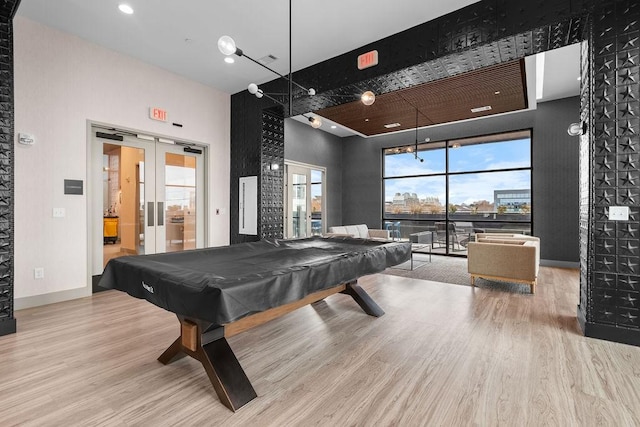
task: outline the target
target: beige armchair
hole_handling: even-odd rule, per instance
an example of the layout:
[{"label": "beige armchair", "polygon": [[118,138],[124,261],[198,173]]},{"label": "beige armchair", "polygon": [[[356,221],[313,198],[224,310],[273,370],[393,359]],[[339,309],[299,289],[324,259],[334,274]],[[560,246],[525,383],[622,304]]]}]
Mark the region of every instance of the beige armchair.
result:
[{"label": "beige armchair", "polygon": [[329,228],[329,233],[323,235],[328,237],[335,236],[348,236],[357,238],[379,240],[390,240],[390,234],[389,230],[375,229],[369,229],[366,224],[357,224],[359,225],[334,226]]},{"label": "beige armchair", "polygon": [[468,271],[471,276],[471,285],[475,286],[475,278],[482,278],[529,284],[532,295],[534,293],[539,269],[539,238],[531,236],[517,235],[496,235],[478,234],[475,241],[468,244]]}]

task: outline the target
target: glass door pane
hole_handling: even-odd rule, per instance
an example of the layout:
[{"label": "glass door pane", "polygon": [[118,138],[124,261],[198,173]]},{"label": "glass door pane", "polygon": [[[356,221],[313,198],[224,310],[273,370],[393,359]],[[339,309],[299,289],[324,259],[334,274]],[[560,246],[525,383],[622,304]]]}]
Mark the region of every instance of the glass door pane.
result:
[{"label": "glass door pane", "polygon": [[292,237],[294,238],[307,237],[307,185],[308,183],[306,174],[291,173],[291,180],[292,195],[291,202],[291,210],[290,214],[292,219]]},{"label": "glass door pane", "polygon": [[203,247],[205,239],[204,221],[205,217],[204,190],[204,157],[202,153],[192,152],[186,153],[183,146],[158,143],[156,147],[156,208],[158,223],[155,230],[156,242],[155,252],[175,252]]},{"label": "glass door pane", "polygon": [[172,252],[196,248],[196,161],[195,157],[172,153],[165,153],[165,216],[166,232],[165,238],[166,244],[165,248],[166,252]]},{"label": "glass door pane", "polygon": [[142,205],[139,200],[144,200],[144,171],[145,149],[107,143],[103,143],[103,150],[103,248],[103,267],[110,259],[125,255],[144,254],[144,217],[140,211]]},{"label": "glass door pane", "polygon": [[311,170],[311,195],[310,193],[311,201],[311,234],[315,236],[323,234],[323,219],[322,215],[323,207],[323,172],[318,170]]}]

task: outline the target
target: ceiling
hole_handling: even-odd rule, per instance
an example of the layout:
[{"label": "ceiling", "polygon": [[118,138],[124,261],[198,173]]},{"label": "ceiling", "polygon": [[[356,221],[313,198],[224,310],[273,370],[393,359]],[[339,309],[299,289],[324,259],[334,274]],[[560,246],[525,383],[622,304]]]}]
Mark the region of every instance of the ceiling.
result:
[{"label": "ceiling", "polygon": [[[357,101],[323,109],[316,112],[318,114],[366,136],[373,136],[379,134],[498,114],[527,108],[527,100],[526,77],[524,73],[524,59],[483,68],[466,73],[377,96],[374,104],[369,106]],[[480,111],[474,111],[480,107],[484,108]]]},{"label": "ceiling", "polygon": [[[278,57],[268,66],[285,75],[289,70],[289,3],[284,0],[237,0],[226,2],[203,0],[164,1],[150,0],[22,0],[17,14],[61,30],[228,93],[244,90],[251,81],[260,84],[274,79],[275,75],[244,58],[239,58],[232,64],[227,64],[217,48],[218,37],[226,34],[233,37],[246,54],[256,59],[269,55]],[[417,25],[476,2],[476,0],[401,0],[402,7],[395,8],[391,20],[386,2],[325,0],[320,7],[310,0],[295,0],[292,10],[292,69],[296,71]],[[574,45],[535,56],[545,56],[543,76],[538,75],[538,87],[544,80],[542,101],[576,95],[579,91],[579,50]],[[418,105],[424,116],[434,123],[434,113],[426,113],[429,96],[412,88],[397,94],[380,95],[373,107],[384,111],[385,97],[389,96],[389,105],[398,105],[398,97],[411,98],[411,105]],[[325,111],[326,119],[321,129],[339,136],[376,134],[365,128],[343,126],[341,115]],[[388,116],[387,123],[408,121],[411,115],[411,127],[415,127],[415,106],[404,108],[404,116]],[[429,92],[438,91],[441,84],[463,84],[465,76],[456,76],[449,82],[429,83]],[[123,2],[131,5],[135,11],[133,15],[123,15],[116,6]],[[527,67],[527,74],[535,74],[535,67]],[[535,100],[529,99],[529,108],[535,108]],[[308,122],[305,117],[296,117],[299,121]],[[344,29],[350,29],[346,38]],[[396,111],[393,107],[385,112]]]},{"label": "ceiling", "polygon": [[[238,0],[224,1],[202,0],[21,0],[17,14],[72,34],[229,93],[245,90],[249,82],[260,84],[274,79],[275,75],[243,58],[238,58],[234,64],[226,64],[217,48],[217,39],[223,35],[230,35],[245,53],[256,60],[271,54],[278,58],[270,67],[283,74],[289,72],[289,3],[285,0]],[[347,52],[477,2],[479,0],[401,0],[393,5],[393,19],[389,19],[389,3],[366,0],[323,0],[320,7],[316,0],[297,0],[292,2],[292,67],[295,71]],[[118,3],[127,3],[133,7],[134,15],[125,15],[118,10]]]}]

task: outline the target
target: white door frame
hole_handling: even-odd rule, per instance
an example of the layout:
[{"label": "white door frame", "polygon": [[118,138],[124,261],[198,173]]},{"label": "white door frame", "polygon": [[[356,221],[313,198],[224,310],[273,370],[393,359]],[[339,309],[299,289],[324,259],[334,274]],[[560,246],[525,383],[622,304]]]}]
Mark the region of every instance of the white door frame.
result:
[{"label": "white door frame", "polygon": [[[111,131],[115,130],[137,135],[139,139],[147,139],[151,140],[155,138],[167,140],[171,140],[203,150],[203,157],[204,179],[202,184],[204,197],[202,205],[202,247],[208,246],[208,234],[209,223],[208,219],[209,179],[209,144],[148,132],[91,120],[87,120],[87,169],[86,184],[87,216],[87,285],[86,292],[88,296],[92,294],[94,271],[102,271],[102,261],[99,268],[94,263],[94,255],[93,251],[97,241],[103,242],[102,224],[94,224],[93,219],[97,216],[101,216],[103,212],[102,178],[96,183],[93,172],[96,167],[102,168],[102,163],[95,165],[94,157],[96,156],[97,144],[93,144],[93,128],[102,128]],[[102,144],[99,149],[102,150]]]},{"label": "white door frame", "polygon": [[[285,164],[284,178],[285,182],[284,189],[284,211],[283,213],[284,235],[286,239],[290,232],[289,227],[289,187],[288,176],[289,166],[311,170],[321,171],[323,175],[322,186],[322,233],[326,233],[326,217],[327,205],[326,207],[327,199],[326,195],[327,179],[327,172],[326,167],[309,164],[285,159],[284,166]],[[308,181],[308,188],[309,204],[310,204],[310,197],[311,193],[310,190],[311,180]],[[311,215],[311,211],[310,206],[308,208],[308,215]]]}]

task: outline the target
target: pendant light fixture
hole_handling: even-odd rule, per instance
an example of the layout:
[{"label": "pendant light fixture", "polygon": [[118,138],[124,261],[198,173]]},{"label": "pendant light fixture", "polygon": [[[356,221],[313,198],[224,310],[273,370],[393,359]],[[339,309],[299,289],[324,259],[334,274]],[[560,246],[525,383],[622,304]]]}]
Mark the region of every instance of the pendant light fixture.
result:
[{"label": "pendant light fixture", "polygon": [[[284,75],[251,57],[238,47],[234,39],[228,35],[224,35],[219,38],[217,44],[219,51],[224,55],[228,57],[235,55],[239,57],[244,57],[284,79],[288,82],[288,89],[287,93],[265,93],[257,84],[253,83],[249,84],[247,90],[258,98],[266,97],[271,100],[285,107],[288,103],[289,112],[289,116],[293,116],[293,84],[304,91],[309,96],[315,96],[316,92],[314,88],[307,88],[292,80],[292,6],[292,1],[289,0],[289,71],[288,75]],[[375,101],[375,94],[371,91],[365,91],[360,97],[361,102],[365,105],[372,105]],[[322,124],[321,120],[318,116],[310,117],[304,114],[303,115],[308,118],[311,126],[318,129]],[[285,103],[275,97],[287,97]],[[345,96],[323,95],[329,97],[343,97]],[[231,63],[234,61],[226,61]]]}]

